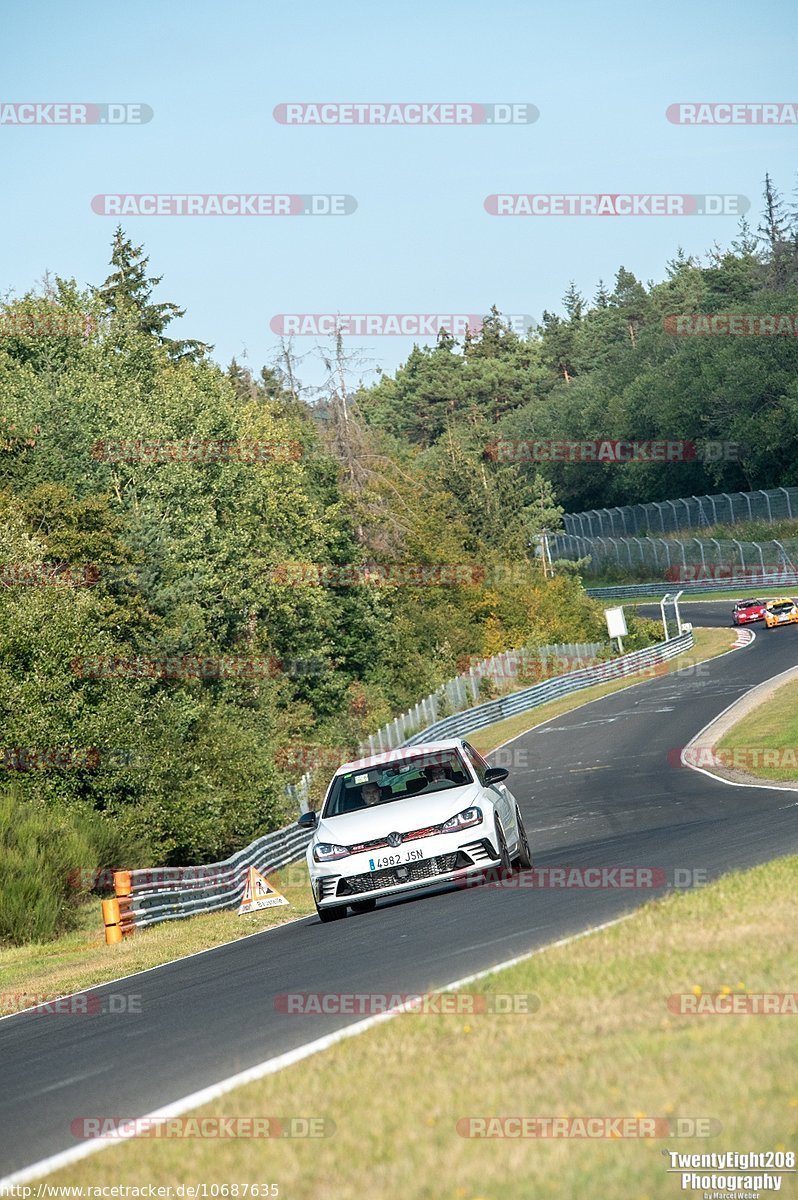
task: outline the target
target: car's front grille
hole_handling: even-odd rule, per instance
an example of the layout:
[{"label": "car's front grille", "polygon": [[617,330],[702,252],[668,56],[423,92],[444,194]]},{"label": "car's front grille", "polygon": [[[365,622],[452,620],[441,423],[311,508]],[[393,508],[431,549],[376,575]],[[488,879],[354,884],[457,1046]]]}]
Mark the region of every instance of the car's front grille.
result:
[{"label": "car's front grille", "polygon": [[337,895],[342,896],[366,893],[399,884],[424,881],[471,864],[467,856],[458,851],[398,866],[352,876],[340,880],[338,884]]}]

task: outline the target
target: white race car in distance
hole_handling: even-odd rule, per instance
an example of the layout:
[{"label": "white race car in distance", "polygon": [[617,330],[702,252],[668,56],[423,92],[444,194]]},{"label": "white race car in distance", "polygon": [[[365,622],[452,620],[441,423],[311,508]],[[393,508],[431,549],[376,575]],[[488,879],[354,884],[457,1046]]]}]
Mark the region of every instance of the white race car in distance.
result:
[{"label": "white race car in distance", "polygon": [[402,748],[343,764],[332,778],[320,813],[307,811],[299,820],[300,826],[314,830],[306,855],[318,915],[324,923],[346,916],[348,907],[357,913],[372,911],[377,899],[477,875],[492,867],[509,870],[513,864],[527,870],[532,865],[529,845],[518,805],[503,781],[508,777],[507,769],[491,767],[469,743],[457,738],[419,746]]}]

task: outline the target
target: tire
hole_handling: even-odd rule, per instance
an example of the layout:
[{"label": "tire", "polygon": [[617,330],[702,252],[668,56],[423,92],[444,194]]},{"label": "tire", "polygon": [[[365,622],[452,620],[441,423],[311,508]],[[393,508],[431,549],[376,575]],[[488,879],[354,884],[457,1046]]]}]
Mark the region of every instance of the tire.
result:
[{"label": "tire", "polygon": [[520,812],[516,805],[516,816],[518,828],[519,842],[518,853],[513,865],[520,870],[527,870],[531,869],[533,865],[531,852],[528,839]]},{"label": "tire", "polygon": [[349,906],[355,914],[365,914],[374,911],[376,907],[376,899],[371,898],[355,902]]},{"label": "tire", "polygon": [[496,829],[497,847],[500,857],[500,862],[498,870],[503,873],[512,871],[512,864],[505,836],[498,818],[496,818]]},{"label": "tire", "polygon": [[339,906],[323,908],[317,908],[317,913],[322,923],[328,923],[342,919],[347,915],[347,905],[339,905]]}]

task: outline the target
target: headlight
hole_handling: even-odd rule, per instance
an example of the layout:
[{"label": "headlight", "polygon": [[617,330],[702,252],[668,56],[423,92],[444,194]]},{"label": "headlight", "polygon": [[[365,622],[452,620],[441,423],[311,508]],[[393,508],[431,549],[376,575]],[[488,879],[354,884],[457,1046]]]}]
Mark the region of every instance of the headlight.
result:
[{"label": "headlight", "polygon": [[441,828],[441,832],[446,833],[459,831],[480,823],[483,818],[482,811],[477,807],[471,807],[464,810],[444,823]]},{"label": "headlight", "polygon": [[316,862],[327,862],[336,860],[350,855],[350,850],[346,847],[334,844],[324,843],[317,843],[313,849],[313,856]]}]

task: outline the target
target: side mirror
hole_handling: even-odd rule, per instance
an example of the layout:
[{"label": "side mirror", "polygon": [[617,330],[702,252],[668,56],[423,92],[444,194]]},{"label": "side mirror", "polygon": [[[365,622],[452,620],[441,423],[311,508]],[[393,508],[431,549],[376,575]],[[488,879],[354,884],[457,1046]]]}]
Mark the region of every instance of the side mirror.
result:
[{"label": "side mirror", "polygon": [[509,772],[506,768],[493,767],[489,767],[486,773],[485,780],[485,785],[487,786],[504,781],[509,777]]},{"label": "side mirror", "polygon": [[318,816],[316,811],[312,810],[301,814],[297,822],[299,827],[310,829],[314,829],[317,825],[318,821]]}]

